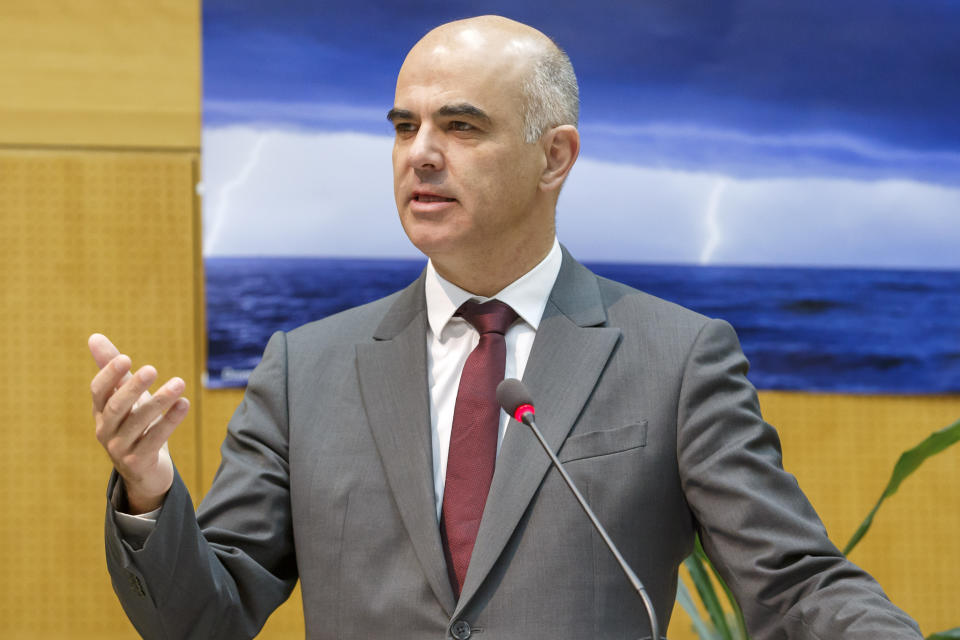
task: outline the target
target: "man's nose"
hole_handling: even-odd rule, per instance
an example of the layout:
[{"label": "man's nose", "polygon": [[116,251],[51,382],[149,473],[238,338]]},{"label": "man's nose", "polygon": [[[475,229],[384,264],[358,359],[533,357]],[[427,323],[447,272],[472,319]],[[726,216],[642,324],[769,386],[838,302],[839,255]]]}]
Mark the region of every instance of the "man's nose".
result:
[{"label": "man's nose", "polygon": [[409,161],[413,168],[438,171],[443,168],[444,162],[442,143],[439,132],[433,127],[429,125],[420,125],[409,149]]}]

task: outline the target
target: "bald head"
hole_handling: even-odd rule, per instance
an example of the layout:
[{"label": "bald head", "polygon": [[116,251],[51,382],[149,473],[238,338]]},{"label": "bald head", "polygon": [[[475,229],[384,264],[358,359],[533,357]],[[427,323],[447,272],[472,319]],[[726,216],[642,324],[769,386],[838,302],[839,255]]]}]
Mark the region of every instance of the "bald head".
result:
[{"label": "bald head", "polygon": [[547,129],[561,125],[576,125],[578,120],[579,100],[577,81],[569,58],[549,37],[532,27],[503,17],[489,15],[455,21],[438,26],[423,37],[409,52],[400,73],[420,65],[434,65],[441,61],[459,65],[466,71],[484,73],[496,78],[504,91],[517,93],[522,118],[523,137],[529,144],[537,141]]},{"label": "bald head", "polygon": [[576,82],[567,57],[543,34],[527,26],[500,17],[486,16],[442,25],[426,35],[409,53],[398,74],[394,105],[387,115],[395,129],[393,152],[394,188],[400,221],[413,244],[426,254],[442,277],[468,291],[489,297],[528,271],[548,253],[554,242],[556,205],[560,189],[579,152]]}]

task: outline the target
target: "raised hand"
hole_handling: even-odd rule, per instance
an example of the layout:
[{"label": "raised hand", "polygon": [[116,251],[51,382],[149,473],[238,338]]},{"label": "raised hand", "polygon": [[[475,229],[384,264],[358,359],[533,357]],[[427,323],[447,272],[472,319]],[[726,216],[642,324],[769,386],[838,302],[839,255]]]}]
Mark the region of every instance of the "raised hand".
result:
[{"label": "raised hand", "polygon": [[171,378],[152,396],[148,390],[158,377],[154,367],[147,365],[131,374],[131,359],[123,354],[102,334],[93,334],[88,341],[88,346],[100,370],[92,380],[91,390],[97,439],[107,452],[117,471],[123,479],[128,501],[128,512],[135,514],[148,512],[161,506],[173,480],[173,466],[166,441],[188,412],[190,402],[181,396],[185,387],[184,381],[177,377]]}]

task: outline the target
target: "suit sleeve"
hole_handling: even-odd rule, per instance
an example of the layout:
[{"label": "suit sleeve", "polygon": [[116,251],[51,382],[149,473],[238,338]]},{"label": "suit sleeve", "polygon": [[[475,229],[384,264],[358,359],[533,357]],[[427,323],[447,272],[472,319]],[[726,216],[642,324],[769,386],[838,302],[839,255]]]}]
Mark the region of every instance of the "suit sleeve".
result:
[{"label": "suit sleeve", "polygon": [[[165,500],[154,530],[138,550],[123,540],[117,528],[112,507],[108,505],[106,523],[106,555],[113,586],[128,616],[143,638],[215,638],[234,639],[255,637],[271,612],[288,597],[297,579],[290,511],[287,423],[287,362],[285,334],[277,333],[271,338],[262,361],[251,376],[244,399],[231,420],[222,449],[222,461],[211,488],[195,515],[192,501],[178,473]],[[117,478],[115,473],[107,493],[112,495]]]},{"label": "suit sleeve", "polygon": [[704,548],[742,606],[752,639],[810,638],[829,639],[921,638],[917,624],[889,601],[878,584],[868,574],[846,559],[828,538],[826,530],[793,476],[783,470],[779,438],[773,428],[762,420],[755,390],[746,378],[748,365],[733,329],[725,321],[709,321],[698,334],[685,367],[678,414],[678,458],[685,495],[698,523]]}]

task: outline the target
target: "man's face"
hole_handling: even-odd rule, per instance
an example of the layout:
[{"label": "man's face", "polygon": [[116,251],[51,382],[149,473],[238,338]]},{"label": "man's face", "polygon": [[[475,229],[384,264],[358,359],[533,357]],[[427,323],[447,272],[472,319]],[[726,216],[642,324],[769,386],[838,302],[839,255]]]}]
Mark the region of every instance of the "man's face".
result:
[{"label": "man's face", "polygon": [[409,55],[398,77],[394,109],[389,113],[396,130],[393,152],[394,191],[401,222],[412,243],[433,259],[442,274],[444,262],[470,260],[479,264],[508,238],[514,242],[528,234],[552,230],[552,210],[545,217],[536,205],[539,177],[546,163],[540,145],[525,143],[522,132],[523,105],[518,64],[506,65],[471,48],[439,45],[419,46]]}]

